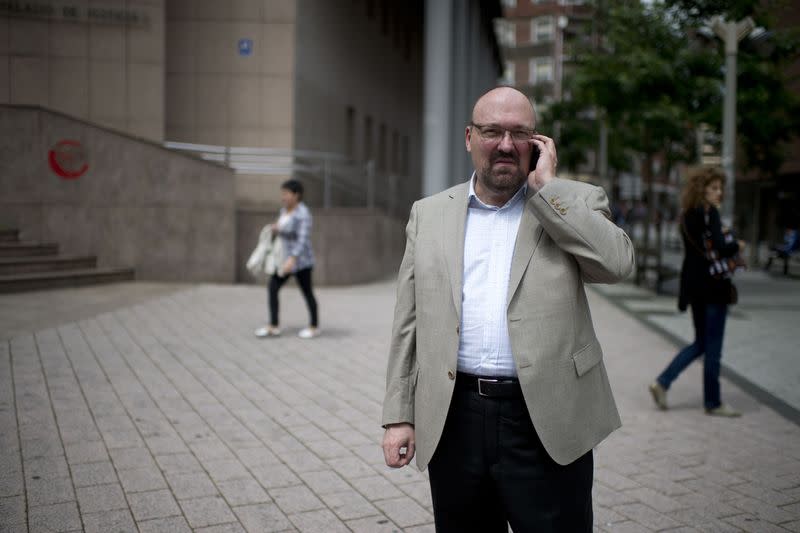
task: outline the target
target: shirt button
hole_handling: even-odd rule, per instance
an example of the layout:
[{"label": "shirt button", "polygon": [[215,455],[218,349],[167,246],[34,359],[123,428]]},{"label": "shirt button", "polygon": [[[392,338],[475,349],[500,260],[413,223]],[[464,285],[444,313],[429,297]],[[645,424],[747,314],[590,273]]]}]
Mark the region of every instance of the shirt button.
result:
[{"label": "shirt button", "polygon": [[454,380],[455,379],[455,375],[453,371],[451,370],[449,370],[448,373],[448,377],[450,380]]}]

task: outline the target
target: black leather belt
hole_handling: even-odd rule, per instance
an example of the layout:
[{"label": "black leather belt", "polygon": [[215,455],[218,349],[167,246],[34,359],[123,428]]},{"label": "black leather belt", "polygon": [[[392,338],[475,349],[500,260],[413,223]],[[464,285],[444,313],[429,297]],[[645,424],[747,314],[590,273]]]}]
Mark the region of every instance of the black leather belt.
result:
[{"label": "black leather belt", "polygon": [[500,378],[485,377],[459,372],[456,377],[456,387],[462,390],[469,390],[477,393],[481,396],[492,398],[522,398],[523,394],[518,380],[514,378],[498,377]]}]

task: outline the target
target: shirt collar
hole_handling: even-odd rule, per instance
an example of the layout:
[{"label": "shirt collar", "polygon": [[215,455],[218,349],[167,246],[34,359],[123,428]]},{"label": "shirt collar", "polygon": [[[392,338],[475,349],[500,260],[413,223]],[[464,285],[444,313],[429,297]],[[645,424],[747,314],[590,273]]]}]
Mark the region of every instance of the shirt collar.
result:
[{"label": "shirt collar", "polygon": [[520,198],[524,198],[526,196],[528,187],[527,180],[507,203],[500,207],[488,205],[478,198],[474,187],[475,181],[477,178],[476,172],[473,172],[469,183],[468,204],[469,207],[475,207],[484,209],[497,210],[508,209],[517,203]]}]

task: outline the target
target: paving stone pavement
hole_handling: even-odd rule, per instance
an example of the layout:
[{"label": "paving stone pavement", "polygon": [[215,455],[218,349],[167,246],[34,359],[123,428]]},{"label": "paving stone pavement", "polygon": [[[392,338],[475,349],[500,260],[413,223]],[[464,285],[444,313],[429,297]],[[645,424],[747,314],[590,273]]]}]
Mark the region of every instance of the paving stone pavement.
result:
[{"label": "paving stone pavement", "polygon": [[[294,337],[306,319],[299,291],[290,286],[282,292],[284,337],[259,341],[251,333],[265,317],[265,290],[251,286],[198,285],[30,333],[20,333],[0,343],[0,531],[280,532],[433,532],[430,495],[426,475],[413,468],[391,470],[383,465],[379,424],[394,293],[392,282],[318,291],[324,335],[308,342]],[[596,449],[595,524],[596,531],[800,531],[800,428],[731,383],[723,382],[725,397],[745,412],[736,420],[709,418],[701,410],[701,367],[693,366],[670,390],[671,411],[655,411],[645,386],[675,348],[674,344],[592,290],[590,302],[624,425]]]},{"label": "paving stone pavement", "polygon": [[[739,292],[739,303],[729,308],[722,361],[723,372],[800,425],[800,365],[798,361],[797,328],[800,323],[800,279],[781,275],[774,271],[771,275],[757,268],[736,275],[735,281]],[[597,287],[600,292],[647,325],[663,333],[680,347],[692,342],[694,337],[691,314],[678,312],[676,295],[660,294],[628,282],[615,285]],[[679,268],[681,259],[680,254],[672,253],[664,259]],[[677,279],[665,285],[666,292],[677,294]]]}]

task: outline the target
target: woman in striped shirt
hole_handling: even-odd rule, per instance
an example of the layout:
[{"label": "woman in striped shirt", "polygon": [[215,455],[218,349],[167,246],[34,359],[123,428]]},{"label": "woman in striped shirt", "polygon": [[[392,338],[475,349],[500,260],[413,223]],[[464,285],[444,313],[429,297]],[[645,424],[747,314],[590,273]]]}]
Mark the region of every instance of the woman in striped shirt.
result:
[{"label": "woman in striped shirt", "polygon": [[256,337],[280,336],[278,292],[290,276],[294,275],[300,287],[310,315],[310,325],[298,333],[299,338],[310,339],[316,337],[321,333],[318,326],[317,303],[312,290],[312,273],[314,262],[311,240],[312,214],[302,200],[303,186],[298,180],[290,179],[281,185],[281,201],[283,205],[278,221],[272,225],[272,234],[281,240],[282,257],[276,262],[280,266],[277,272],[271,276],[268,289],[268,298],[270,317],[269,326],[259,328],[255,331]]}]

